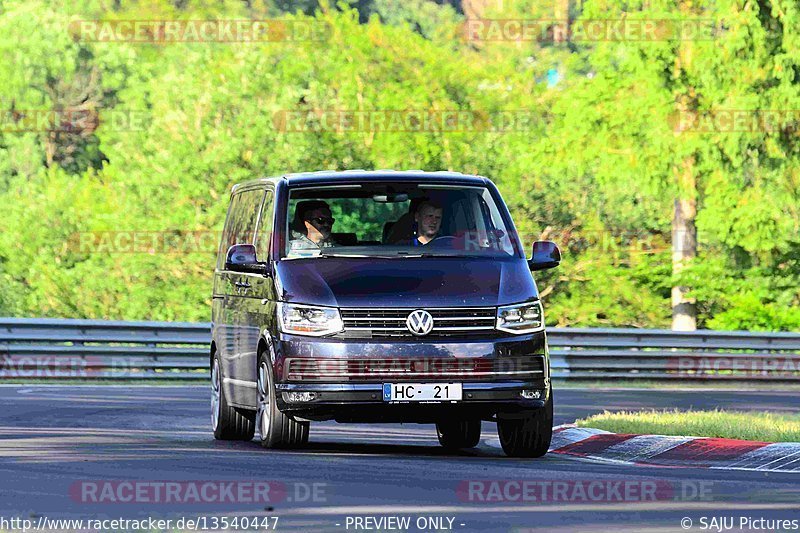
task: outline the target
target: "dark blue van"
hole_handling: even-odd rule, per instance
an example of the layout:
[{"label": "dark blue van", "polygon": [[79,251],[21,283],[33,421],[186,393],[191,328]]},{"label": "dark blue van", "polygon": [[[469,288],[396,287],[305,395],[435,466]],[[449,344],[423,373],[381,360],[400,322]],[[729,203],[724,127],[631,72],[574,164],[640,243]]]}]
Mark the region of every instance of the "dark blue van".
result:
[{"label": "dark blue van", "polygon": [[450,450],[477,446],[483,421],[496,421],[502,447],[509,456],[544,456],[551,441],[553,412],[547,341],[542,307],[531,271],[555,267],[561,261],[557,246],[547,241],[534,242],[532,259],[527,258],[499,191],[488,178],[449,172],[395,171],[308,172],[251,181],[234,186],[214,275],[210,360],[212,387],[212,424],[216,439],[252,439],[257,428],[261,444],[268,448],[301,446],[308,441],[310,421],[435,423],[440,443]]}]

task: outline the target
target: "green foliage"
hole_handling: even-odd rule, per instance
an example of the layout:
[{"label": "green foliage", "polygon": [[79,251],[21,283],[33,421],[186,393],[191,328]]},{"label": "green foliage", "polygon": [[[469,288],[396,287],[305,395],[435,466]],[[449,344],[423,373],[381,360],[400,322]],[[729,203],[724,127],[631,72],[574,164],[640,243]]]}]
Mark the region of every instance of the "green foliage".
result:
[{"label": "green foliage", "polygon": [[[16,111],[86,108],[98,111],[101,125],[71,133],[0,131],[0,315],[206,321],[215,246],[189,253],[162,246],[138,254],[75,245],[76,240],[104,232],[218,232],[222,227],[231,185],[258,176],[319,169],[380,168],[450,169],[490,176],[502,191],[527,249],[535,238],[550,236],[563,246],[563,267],[537,276],[552,325],[669,327],[671,285],[686,284],[697,299],[702,327],[797,330],[800,326],[800,150],[794,132],[676,132],[673,127],[677,102],[683,97],[693,110],[800,109],[797,79],[800,14],[794,5],[776,0],[742,7],[731,0],[695,3],[688,14],[670,2],[626,2],[626,17],[724,19],[726,31],[709,41],[539,43],[535,42],[466,42],[458,31],[465,15],[448,2],[378,0],[335,2],[137,0],[133,2],[3,1],[0,13],[0,108],[6,118]],[[328,42],[172,43],[82,42],[70,29],[70,21],[101,19],[260,19],[273,17],[331,28]],[[471,111],[493,117],[502,112],[527,119],[524,127],[502,131],[344,132],[321,128],[314,118],[321,111]],[[688,156],[696,160],[700,256],[679,278],[672,279],[669,236],[673,197],[683,193],[675,183],[676,170]],[[486,15],[496,18],[553,18],[553,4],[525,1],[492,4]],[[619,2],[589,0],[571,8],[576,20],[622,18]],[[284,131],[279,118],[291,111],[305,114],[308,132]],[[549,89],[545,79],[552,68],[562,75],[557,85]],[[356,214],[337,209],[343,223]],[[123,126],[102,118],[128,118]]]},{"label": "green foliage", "polygon": [[461,18],[454,8],[448,4],[443,5],[427,0],[374,0],[371,7],[370,11],[378,15],[384,23],[392,25],[405,25],[424,36],[428,38],[435,39],[446,37]]},{"label": "green foliage", "polygon": [[787,252],[762,262],[755,260],[741,248],[730,258],[706,252],[675,280],[695,288],[693,293],[700,304],[705,326],[712,329],[784,330],[793,331],[800,330],[800,298],[797,293],[800,282],[800,246],[795,244]]}]

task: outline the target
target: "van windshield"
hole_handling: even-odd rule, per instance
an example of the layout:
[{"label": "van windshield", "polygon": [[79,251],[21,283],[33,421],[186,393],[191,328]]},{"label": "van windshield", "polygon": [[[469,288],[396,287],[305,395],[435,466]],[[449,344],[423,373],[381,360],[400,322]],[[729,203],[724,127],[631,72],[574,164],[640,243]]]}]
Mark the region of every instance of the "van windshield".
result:
[{"label": "van windshield", "polygon": [[520,256],[518,239],[507,226],[489,190],[484,187],[425,184],[403,182],[332,186],[306,187],[290,190],[286,224],[287,236],[282,256],[287,259],[319,257],[348,257],[470,256],[500,258]]}]

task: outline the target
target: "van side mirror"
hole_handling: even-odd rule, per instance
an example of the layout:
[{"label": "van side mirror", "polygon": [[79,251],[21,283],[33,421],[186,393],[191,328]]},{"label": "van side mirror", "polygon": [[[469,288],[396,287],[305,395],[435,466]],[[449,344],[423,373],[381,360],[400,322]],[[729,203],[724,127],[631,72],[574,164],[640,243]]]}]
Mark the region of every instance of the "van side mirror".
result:
[{"label": "van side mirror", "polygon": [[556,267],[560,264],[561,256],[558,246],[553,241],[535,241],[533,247],[532,258],[527,262],[531,271],[536,271],[548,269]]},{"label": "van side mirror", "polygon": [[268,268],[266,263],[258,261],[255,246],[251,244],[235,244],[229,248],[226,255],[225,270],[237,272],[268,275]]}]

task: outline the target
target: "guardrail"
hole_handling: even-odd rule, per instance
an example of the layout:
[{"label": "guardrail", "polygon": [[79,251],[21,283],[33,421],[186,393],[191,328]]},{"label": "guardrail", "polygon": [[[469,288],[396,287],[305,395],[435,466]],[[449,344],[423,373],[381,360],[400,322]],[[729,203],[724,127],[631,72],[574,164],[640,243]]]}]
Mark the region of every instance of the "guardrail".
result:
[{"label": "guardrail", "polygon": [[[570,328],[550,328],[548,332],[553,378],[607,380],[612,379],[781,381],[800,381],[800,333],[731,332],[716,331],[676,332],[665,330]],[[148,379],[207,380],[210,327],[208,323],[133,322],[65,319],[40,319],[0,318],[0,379]]]}]

